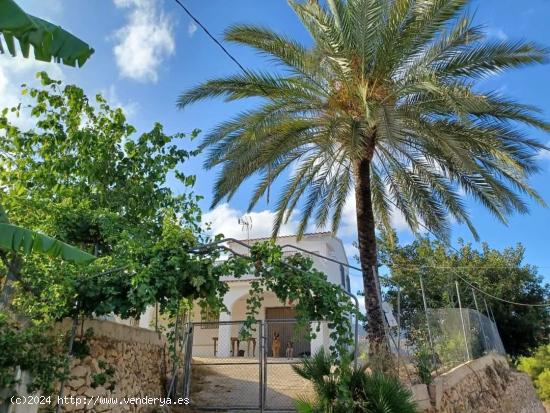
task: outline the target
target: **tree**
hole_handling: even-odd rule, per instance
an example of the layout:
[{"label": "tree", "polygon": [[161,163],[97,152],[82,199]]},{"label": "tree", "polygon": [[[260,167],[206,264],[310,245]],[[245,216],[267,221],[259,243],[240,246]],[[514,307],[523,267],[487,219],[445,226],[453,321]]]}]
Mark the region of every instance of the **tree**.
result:
[{"label": "tree", "polygon": [[[48,394],[56,380],[66,377],[66,346],[54,332],[53,323],[66,317],[77,319],[114,314],[122,318],[139,317],[148,306],[158,303],[162,314],[174,316],[184,299],[219,303],[228,286],[219,280],[234,260],[230,259],[221,265],[214,265],[220,254],[216,251],[204,255],[192,254],[191,249],[209,240],[202,231],[199,197],[193,193],[194,176],[186,176],[179,170],[183,163],[197,153],[183,149],[184,134],[167,135],[160,124],[154,124],[150,131],[138,134],[127,121],[121,109],[112,109],[100,95],[90,100],[81,88],[51,79],[44,73],[38,73],[42,86],[34,89],[23,86],[22,103],[13,108],[0,111],[0,187],[0,202],[10,219],[10,223],[0,222],[0,246],[15,251],[40,249],[52,256],[61,254],[65,260],[61,261],[45,254],[18,255],[19,270],[14,278],[11,312],[0,312],[0,384],[11,385],[15,383],[14,374],[18,366],[31,374],[30,390],[39,389]],[[34,122],[30,129],[19,128],[7,113],[18,115],[23,111],[28,112]],[[167,179],[173,175],[180,184],[176,192],[167,186]],[[0,266],[0,282],[10,276],[10,272]],[[88,266],[77,266],[78,261],[94,259]],[[82,251],[78,251],[61,242],[77,245]],[[42,235],[37,231],[55,236],[57,241]],[[22,322],[13,319],[14,311],[19,315]],[[80,345],[87,337],[76,337]]]},{"label": "tree", "polygon": [[[86,43],[60,27],[44,20],[27,14],[12,0],[0,0],[0,31],[9,52],[12,56],[16,56],[15,39],[19,42],[22,54],[26,59],[29,55],[30,48],[32,44],[36,60],[48,62],[52,60],[71,66],[83,66],[89,57],[94,53],[94,49]],[[0,36],[0,53],[4,53],[2,40]]]},{"label": "tree", "polygon": [[[215,297],[218,290],[223,291],[218,272],[208,269],[216,257],[194,258],[184,251],[201,242],[200,209],[197,204],[199,198],[191,190],[195,177],[185,175],[176,169],[196,153],[177,146],[184,138],[184,134],[166,135],[160,124],[155,124],[150,131],[136,136],[136,129],[128,124],[122,110],[111,108],[100,95],[92,102],[79,87],[50,79],[46,73],[39,73],[42,88],[22,88],[27,99],[13,111],[28,111],[36,122],[33,128],[22,130],[10,121],[7,108],[0,115],[0,129],[4,136],[0,144],[3,160],[0,170],[0,181],[3,191],[1,202],[15,225],[42,231],[98,257],[94,263],[84,268],[33,256],[25,257],[25,264],[17,281],[17,303],[31,318],[58,319],[76,314],[95,315],[113,313],[126,317],[139,315],[146,307],[160,300],[161,288],[172,282],[181,297],[199,295]],[[177,195],[165,185],[170,174],[182,184]],[[114,268],[122,270],[101,275],[95,275]],[[175,293],[169,305],[175,305]],[[182,254],[174,258],[176,250]],[[198,281],[206,273],[208,277]]]},{"label": "tree", "polygon": [[529,375],[536,387],[540,398],[544,401],[550,400],[550,343],[539,347],[529,356],[520,357],[517,366],[519,370]]},{"label": "tree", "polygon": [[[543,283],[543,279],[537,272],[536,267],[523,263],[525,250],[521,244],[500,251],[490,248],[485,242],[479,251],[475,249],[469,244],[461,244],[458,251],[451,250],[441,242],[423,238],[404,246],[392,245],[386,238],[382,238],[381,247],[381,262],[389,267],[392,281],[396,283],[388,285],[388,293],[396,309],[397,284],[401,287],[401,308],[405,322],[424,307],[420,290],[419,275],[422,275],[429,308],[458,307],[455,282],[459,282],[462,307],[476,309],[471,287],[464,283],[463,278],[480,289],[498,297],[511,301],[529,304],[538,304],[546,302],[550,297],[550,285]],[[550,330],[550,313],[546,307],[515,306],[486,297],[476,290],[478,304],[480,311],[485,312],[483,298],[487,301],[494,315],[506,351],[513,356],[525,354],[541,343],[547,341]]]},{"label": "tree", "polygon": [[261,177],[248,204],[250,210],[284,171],[293,170],[277,201],[273,235],[298,206],[301,211],[300,236],[312,221],[321,228],[330,221],[332,230],[337,231],[348,194],[354,192],[357,215],[358,242],[365,294],[370,352],[374,352],[384,341],[383,316],[377,298],[377,253],[375,228],[391,228],[391,214],[400,211],[414,232],[424,225],[440,237],[447,237],[450,218],[465,224],[477,235],[462,198],[461,191],[480,202],[504,224],[511,213],[528,211],[522,195],[544,203],[526,181],[537,169],[534,156],[543,145],[527,136],[515,126],[519,123],[550,131],[550,125],[539,118],[538,109],[506,98],[494,91],[480,91],[475,81],[505,70],[547,61],[547,51],[531,42],[486,41],[482,28],[474,25],[464,11],[468,0],[389,1],[385,0],[328,0],[326,8],[317,1],[302,3],[290,0],[291,6],[313,39],[310,47],[263,27],[240,25],[228,28],[226,40],[255,48],[284,69],[271,73],[248,70],[243,74],[210,80],[183,93],[177,101],[180,108],[200,100],[223,96],[227,101],[259,97],[264,103],[219,125],[208,134],[201,145],[209,150],[205,168],[222,167],[215,185],[213,206],[225,198],[230,199],[245,180],[253,176]]},{"label": "tree", "polygon": [[84,264],[92,262],[95,258],[93,255],[60,241],[43,234],[24,228],[9,223],[8,218],[1,204],[0,207],[0,257],[6,268],[6,275],[2,287],[0,302],[1,308],[6,308],[10,306],[13,286],[13,282],[19,279],[20,275],[22,258],[21,260],[20,254],[29,255],[36,251],[54,257],[60,257],[64,260],[77,264]]}]

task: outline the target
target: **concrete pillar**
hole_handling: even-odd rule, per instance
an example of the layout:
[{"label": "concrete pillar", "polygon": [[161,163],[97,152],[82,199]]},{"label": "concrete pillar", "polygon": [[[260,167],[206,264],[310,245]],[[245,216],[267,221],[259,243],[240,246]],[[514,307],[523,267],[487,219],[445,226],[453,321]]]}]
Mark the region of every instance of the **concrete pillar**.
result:
[{"label": "concrete pillar", "polygon": [[140,316],[138,325],[140,328],[144,328],[154,330],[155,328],[155,313],[156,313],[154,304],[152,305],[147,307],[144,313]]},{"label": "concrete pillar", "polygon": [[[224,324],[220,323],[218,330],[218,348],[217,357],[231,357],[231,340],[233,325],[231,324]],[[229,292],[224,296],[224,304],[230,313],[232,312],[234,305],[241,296],[248,292],[242,287],[232,287]],[[232,315],[227,313],[221,313],[219,320],[221,322],[232,321]]]},{"label": "concrete pillar", "polygon": [[317,323],[312,323],[312,328],[316,336],[311,342],[310,347],[311,345],[311,354],[313,355],[323,348],[327,352],[329,348],[329,330],[326,322],[320,322],[320,331],[318,332],[315,331],[317,327]]},{"label": "concrete pillar", "polygon": [[[232,325],[220,323],[218,330],[218,346],[217,357],[231,357],[231,335]],[[225,312],[220,315],[220,322],[229,321],[231,320],[231,316]]]}]

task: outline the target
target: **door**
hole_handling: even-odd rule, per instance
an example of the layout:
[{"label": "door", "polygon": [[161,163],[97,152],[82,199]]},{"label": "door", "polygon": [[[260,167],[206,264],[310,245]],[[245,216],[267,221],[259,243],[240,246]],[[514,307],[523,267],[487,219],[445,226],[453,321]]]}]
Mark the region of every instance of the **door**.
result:
[{"label": "door", "polygon": [[[295,320],[296,318],[296,313],[294,309],[290,307],[274,307],[270,308],[266,308],[267,339],[267,347],[268,357],[276,357],[277,346],[279,350],[278,356],[282,358],[286,357],[286,349],[289,341],[293,350],[293,358],[308,356],[311,355],[311,347],[308,338],[308,333],[305,329],[310,327],[300,327]],[[279,346],[274,345],[274,337],[277,333],[279,337]]]}]

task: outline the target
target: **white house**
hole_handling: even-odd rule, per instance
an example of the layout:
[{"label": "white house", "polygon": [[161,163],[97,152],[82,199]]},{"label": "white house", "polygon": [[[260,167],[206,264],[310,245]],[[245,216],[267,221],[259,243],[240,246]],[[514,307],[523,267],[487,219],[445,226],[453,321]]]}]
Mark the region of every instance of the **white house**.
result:
[{"label": "white house", "polygon": [[[246,302],[254,275],[252,274],[239,278],[224,277],[230,288],[224,299],[224,303],[229,313],[213,314],[203,310],[197,305],[190,316],[190,321],[198,323],[194,329],[193,348],[193,356],[218,357],[228,357],[237,352],[237,348],[247,351],[246,355],[259,354],[253,349],[259,345],[257,338],[258,331],[254,332],[257,336],[238,346],[237,341],[242,324],[246,317]],[[266,321],[267,348],[269,356],[273,356],[273,337],[276,332],[279,336],[281,357],[285,356],[285,348],[288,342],[292,342],[294,357],[313,353],[321,347],[327,348],[330,344],[329,331],[325,323],[321,323],[320,330],[312,342],[304,338],[305,333],[296,331],[296,323],[289,321],[295,318],[292,303],[282,303],[272,292],[266,291],[257,317],[258,321]],[[347,267],[324,258],[297,250],[295,247],[348,264],[347,257],[341,240],[328,232],[306,234],[298,241],[295,235],[277,237],[276,243],[282,247],[284,255],[292,255],[299,252],[313,259],[315,268],[327,275],[328,280],[349,292],[350,288],[349,272]],[[145,328],[153,328],[155,313],[154,308],[149,308],[139,320],[135,320],[134,325]],[[226,246],[238,254],[249,255],[248,247],[229,241]],[[249,245],[269,239],[267,237],[240,241]],[[127,324],[129,320],[118,320]]]},{"label": "white house", "polygon": [[[254,275],[252,274],[237,279],[225,276],[224,281],[228,283],[230,288],[224,299],[224,304],[230,312],[217,315],[206,313],[199,308],[194,309],[191,321],[205,323],[195,328],[193,354],[207,356],[227,357],[233,354],[242,324],[237,322],[246,320],[246,302]],[[296,318],[291,303],[283,303],[271,292],[265,292],[262,305],[259,311],[258,320],[266,320],[268,341],[267,346],[268,354],[272,355],[273,336],[276,332],[280,337],[280,356],[285,356],[285,348],[288,342],[292,342],[294,357],[313,353],[321,347],[328,348],[330,342],[328,327],[322,323],[321,330],[313,341],[306,340],[303,333],[297,332],[295,323],[283,321]],[[290,255],[299,252],[305,255],[309,255],[292,247],[297,247],[348,264],[342,241],[328,232],[305,234],[299,242],[295,235],[278,237],[275,242],[283,248],[283,253]],[[349,272],[347,267],[317,256],[309,254],[314,263],[315,268],[327,275],[328,279],[349,292],[350,288]],[[227,247],[242,255],[249,255],[249,248],[234,242],[228,242]],[[240,349],[253,352],[254,343],[240,344]],[[268,238],[260,238],[241,241],[250,245],[260,241],[264,241]]]}]

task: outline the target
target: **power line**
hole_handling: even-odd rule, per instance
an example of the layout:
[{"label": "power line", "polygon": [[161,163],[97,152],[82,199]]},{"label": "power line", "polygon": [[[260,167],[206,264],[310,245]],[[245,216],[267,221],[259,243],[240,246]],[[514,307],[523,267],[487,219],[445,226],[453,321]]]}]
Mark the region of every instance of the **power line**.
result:
[{"label": "power line", "polygon": [[[484,295],[498,301],[513,305],[528,307],[550,307],[550,303],[539,303],[537,304],[521,303],[508,300],[498,297],[476,286],[466,279],[458,274],[454,274],[472,288]],[[435,233],[429,228],[421,222],[417,223],[436,238],[439,239]],[[443,243],[456,252],[460,254],[460,251],[446,240],[444,240]],[[389,201],[394,207],[398,208],[396,204],[389,200]]]},{"label": "power line", "polygon": [[[176,4],[180,6],[184,11],[205,33],[223,52],[230,59],[241,69],[244,74],[248,75],[249,73],[247,69],[236,59],[218,39],[216,39],[204,24],[196,17],[191,12],[180,0],[174,0]],[[550,304],[530,304],[513,302],[497,297],[474,286],[460,276],[457,276],[460,278],[466,283],[481,293],[493,299],[515,305],[535,307],[550,307]],[[419,225],[437,238],[439,238],[433,231],[420,222]],[[459,254],[461,252],[452,245],[445,241],[445,244]],[[393,206],[398,208],[396,204],[390,200],[389,201]]]},{"label": "power line", "polygon": [[456,276],[473,289],[491,298],[508,304],[527,307],[550,307],[550,303],[542,304],[533,304],[521,303],[508,300],[495,296],[488,292],[483,290],[480,288],[474,285],[468,281],[463,277],[457,274]]},{"label": "power line", "polygon": [[207,35],[212,41],[214,41],[217,46],[247,75],[249,73],[245,67],[229,52],[221,42],[216,39],[211,33],[191,12],[180,0],[174,0],[185,12],[189,16]]},{"label": "power line", "polygon": [[[245,75],[249,76],[250,72],[237,60],[215,36],[211,34],[211,33],[205,25],[201,23],[199,19],[193,15],[189,9],[179,0],[174,0],[194,22],[198,25],[215,44],[222,50],[224,54],[232,60],[240,69]],[[271,184],[271,162],[268,166],[268,171],[269,179],[270,183],[267,188],[267,204],[269,204]],[[263,86],[260,83],[259,86],[260,90],[267,96],[268,94]]]}]

